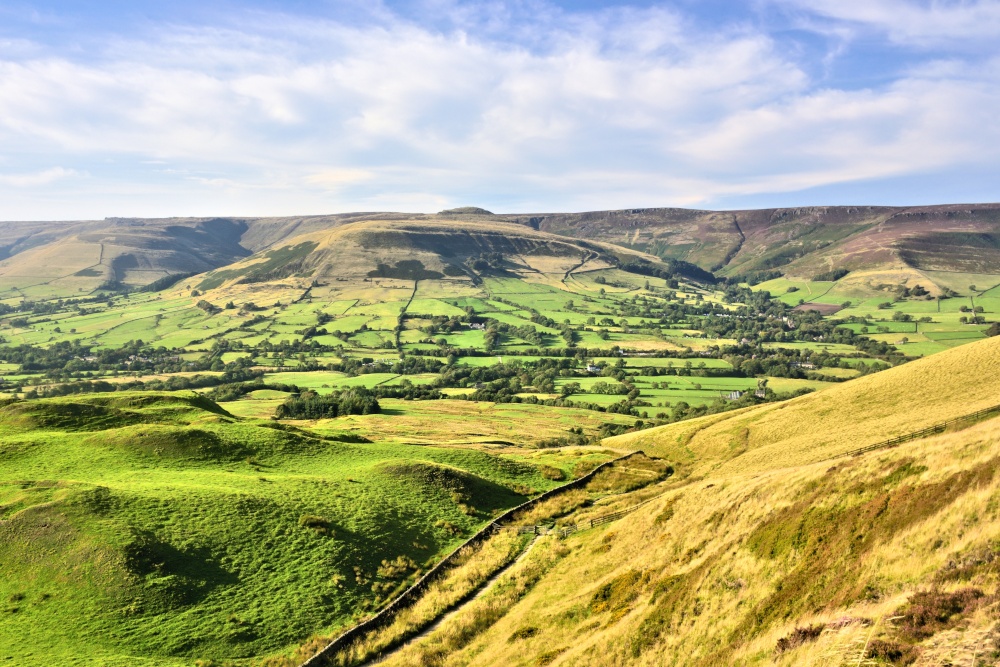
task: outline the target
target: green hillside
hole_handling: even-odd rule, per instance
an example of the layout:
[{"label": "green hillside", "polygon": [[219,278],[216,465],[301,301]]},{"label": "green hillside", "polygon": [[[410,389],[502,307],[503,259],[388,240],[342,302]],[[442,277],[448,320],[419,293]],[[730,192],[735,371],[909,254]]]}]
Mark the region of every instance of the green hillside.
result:
[{"label": "green hillside", "polygon": [[195,659],[234,659],[272,653],[319,631],[340,626],[380,603],[493,515],[556,483],[535,465],[482,452],[372,443],[330,430],[311,432],[273,422],[236,419],[217,404],[196,394],[129,393],[6,403],[0,410],[0,586],[3,618],[0,628],[0,654],[19,666],[49,662],[89,665],[191,665]]}]

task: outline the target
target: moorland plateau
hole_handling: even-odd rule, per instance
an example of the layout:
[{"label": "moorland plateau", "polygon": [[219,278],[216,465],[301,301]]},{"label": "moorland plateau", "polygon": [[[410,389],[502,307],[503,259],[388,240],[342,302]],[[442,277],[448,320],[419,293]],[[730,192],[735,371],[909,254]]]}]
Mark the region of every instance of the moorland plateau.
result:
[{"label": "moorland plateau", "polygon": [[311,664],[362,665],[382,653],[386,665],[524,665],[939,664],[1000,658],[998,578],[1000,413],[988,412],[899,444],[853,455],[854,451],[1000,404],[1000,204],[927,207],[834,207],[723,212],[653,209],[567,214],[498,215],[472,207],[428,215],[368,213],[288,218],[137,219],[0,225],[0,665],[300,665],[344,629],[375,613],[470,536],[508,510],[619,458],[581,485],[520,512],[484,541],[466,549],[414,604],[382,626]]}]

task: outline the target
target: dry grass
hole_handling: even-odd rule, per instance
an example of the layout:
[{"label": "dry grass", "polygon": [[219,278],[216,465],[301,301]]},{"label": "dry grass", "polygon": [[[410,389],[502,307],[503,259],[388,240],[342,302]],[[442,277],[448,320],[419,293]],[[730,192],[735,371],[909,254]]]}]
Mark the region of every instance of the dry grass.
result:
[{"label": "dry grass", "polygon": [[929,358],[785,402],[699,419],[608,439],[605,443],[613,447],[637,449],[675,461],[686,467],[685,474],[722,476],[756,474],[772,469],[820,461],[854,449],[982,409],[1000,403],[1000,336],[938,354]]},{"label": "dry grass", "polygon": [[466,548],[462,554],[460,563],[450,571],[446,577],[432,584],[426,593],[413,606],[398,613],[392,624],[356,644],[347,652],[338,656],[332,664],[345,666],[359,664],[418,632],[487,581],[492,574],[513,560],[525,545],[528,539],[512,530],[503,530],[479,548]]},{"label": "dry grass", "polygon": [[[996,612],[992,598],[1000,581],[1000,569],[993,554],[1000,539],[1000,481],[995,474],[1000,454],[1000,418],[863,457],[780,467],[785,461],[810,458],[809,445],[755,466],[752,474],[737,475],[728,467],[668,483],[666,493],[620,521],[566,538],[567,551],[523,598],[516,600],[465,644],[437,643],[448,650],[428,664],[609,666],[614,665],[829,665],[859,650],[900,660],[883,664],[938,664],[932,656],[966,656],[978,645],[981,657],[996,649],[989,634]],[[893,617],[910,607],[913,596],[937,586],[944,600],[970,586],[983,592],[988,602],[932,629],[930,636],[901,634]],[[938,405],[929,400],[925,408],[938,419],[981,408],[994,376],[969,386],[970,402],[956,399],[957,390],[945,390]],[[781,644],[798,629],[824,625],[821,633]],[[766,414],[759,420],[777,432],[776,417]],[[994,362],[984,353],[978,367],[989,370]],[[621,581],[630,581],[628,595],[618,595]],[[996,351],[995,345],[978,345],[980,353]],[[799,436],[807,443],[817,436],[806,431]],[[916,363],[902,370],[925,372]]]},{"label": "dry grass", "polygon": [[[427,667],[466,664],[463,657],[457,653],[507,614],[569,550],[555,537],[540,538],[539,542],[526,557],[502,576],[485,595],[465,606],[427,636],[407,646],[380,663],[386,667],[399,666]],[[520,635],[529,634],[522,630]]]}]

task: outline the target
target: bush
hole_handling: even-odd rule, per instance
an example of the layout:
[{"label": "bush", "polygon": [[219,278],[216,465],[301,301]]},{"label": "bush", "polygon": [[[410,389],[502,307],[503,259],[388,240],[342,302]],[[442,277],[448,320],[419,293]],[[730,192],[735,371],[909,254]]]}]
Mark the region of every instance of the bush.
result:
[{"label": "bush", "polygon": [[872,640],[864,657],[899,666],[909,665],[917,660],[919,654],[914,647],[890,641],[878,640]]},{"label": "bush", "polygon": [[530,638],[534,636],[538,633],[538,628],[530,626],[524,626],[514,631],[508,639],[508,643],[512,643],[516,641]]},{"label": "bush", "polygon": [[779,639],[776,646],[776,653],[782,653],[791,650],[808,642],[815,641],[821,634],[826,626],[822,623],[803,627],[797,627],[793,632],[786,636]]},{"label": "bush", "polygon": [[848,275],[849,271],[846,269],[841,268],[817,274],[813,278],[813,280],[819,282],[836,281]]},{"label": "bush", "polygon": [[944,592],[934,589],[915,593],[910,599],[907,604],[896,611],[896,615],[902,616],[897,626],[902,637],[913,642],[919,642],[957,623],[961,615],[975,610],[987,596],[981,589],[968,587],[952,592]]},{"label": "bush", "polygon": [[323,516],[310,514],[305,514],[300,517],[298,522],[300,526],[314,530],[318,533],[323,534],[331,534],[331,522]]}]

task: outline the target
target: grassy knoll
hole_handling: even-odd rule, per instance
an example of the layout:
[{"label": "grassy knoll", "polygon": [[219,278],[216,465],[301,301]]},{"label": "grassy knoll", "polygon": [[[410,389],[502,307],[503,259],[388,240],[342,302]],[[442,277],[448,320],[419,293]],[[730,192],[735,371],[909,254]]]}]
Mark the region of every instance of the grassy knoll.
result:
[{"label": "grassy knoll", "polygon": [[[628,415],[604,414],[588,410],[537,405],[447,400],[433,401],[407,401],[395,399],[383,399],[383,413],[375,415],[357,415],[340,418],[325,425],[370,437],[410,443],[472,446],[487,445],[500,448],[534,446],[540,443],[567,437],[571,429],[581,429],[584,436],[597,436],[601,424],[630,425],[636,420]],[[316,428],[323,428],[325,423],[319,422]]]},{"label": "grassy knoll", "polygon": [[0,408],[0,562],[6,563],[0,598],[8,602],[0,628],[0,655],[13,657],[15,664],[33,664],[42,658],[73,664],[112,665],[191,665],[194,659],[243,659],[277,650],[318,631],[340,625],[382,600],[489,517],[556,483],[531,464],[476,451],[353,442],[359,438],[325,427],[313,433],[271,423],[239,420],[216,404],[194,394],[120,393],[11,403]]}]

